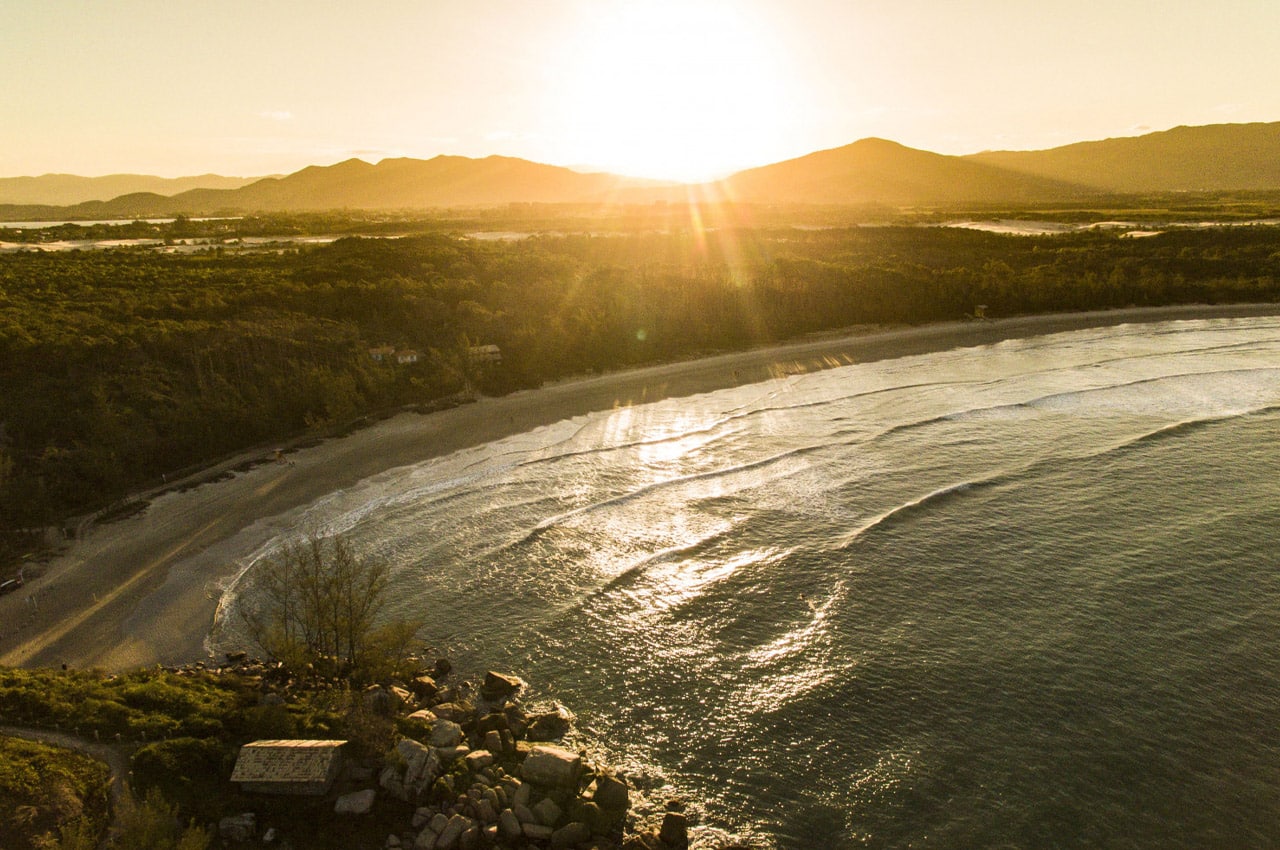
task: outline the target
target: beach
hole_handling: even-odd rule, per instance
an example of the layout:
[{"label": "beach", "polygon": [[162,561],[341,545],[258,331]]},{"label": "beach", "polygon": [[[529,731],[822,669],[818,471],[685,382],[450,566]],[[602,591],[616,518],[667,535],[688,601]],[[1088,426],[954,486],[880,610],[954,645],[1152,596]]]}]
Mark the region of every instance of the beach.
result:
[{"label": "beach", "polygon": [[947,323],[887,329],[862,329],[770,347],[566,381],[429,414],[403,413],[359,431],[287,454],[284,462],[272,462],[270,450],[255,453],[263,462],[245,470],[246,455],[221,466],[243,470],[199,486],[152,495],[147,510],[119,521],[90,526],[21,590],[0,598],[0,662],[9,665],[95,667],[112,670],[198,661],[206,657],[205,641],[214,619],[222,584],[236,574],[242,557],[283,529],[309,504],[379,473],[596,411],[694,395],[734,386],[856,363],[994,343],[1002,340],[1119,324],[1280,314],[1280,304],[1147,308]]}]

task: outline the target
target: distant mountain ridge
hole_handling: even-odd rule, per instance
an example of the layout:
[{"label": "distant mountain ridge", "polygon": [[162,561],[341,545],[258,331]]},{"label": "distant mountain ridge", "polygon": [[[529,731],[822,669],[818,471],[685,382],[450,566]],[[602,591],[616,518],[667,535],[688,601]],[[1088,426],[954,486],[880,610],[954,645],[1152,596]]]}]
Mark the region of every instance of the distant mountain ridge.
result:
[{"label": "distant mountain ridge", "polygon": [[734,174],[722,181],[727,197],[757,203],[864,204],[878,203],[899,206],[944,205],[959,203],[1012,203],[1056,199],[1088,194],[1087,187],[912,148],[887,140],[868,138],[849,145]]},{"label": "distant mountain ridge", "polygon": [[67,206],[93,201],[104,201],[128,194],[145,193],[168,196],[199,188],[222,189],[236,189],[261,179],[261,177],[231,177],[212,174],[174,178],[132,174],[117,174],[95,177],[86,177],[68,174],[46,174],[41,176],[0,178],[0,204],[59,206]]},{"label": "distant mountain ridge", "polygon": [[1079,143],[1042,151],[996,151],[963,156],[942,155],[875,138],[740,172],[713,183],[693,185],[661,183],[603,173],[587,173],[505,156],[385,159],[374,165],[355,158],[329,166],[312,166],[286,176],[262,178],[238,187],[201,186],[167,196],[155,191],[137,191],[112,198],[65,207],[0,207],[0,218],[114,218],[206,213],[490,207],[514,203],[585,204],[679,202],[691,197],[771,204],[934,206],[1052,202],[1110,194],[1167,193],[1193,191],[1280,191],[1280,124],[1276,123],[1181,127],[1142,136]]},{"label": "distant mountain ridge", "polygon": [[1196,127],[1183,126],[1139,136],[1077,143],[1042,151],[1001,151],[985,152],[965,157],[968,161],[1056,180],[1086,184],[1097,190],[1120,193],[1179,192],[1191,191],[1263,191],[1280,189],[1280,123],[1215,124]]}]

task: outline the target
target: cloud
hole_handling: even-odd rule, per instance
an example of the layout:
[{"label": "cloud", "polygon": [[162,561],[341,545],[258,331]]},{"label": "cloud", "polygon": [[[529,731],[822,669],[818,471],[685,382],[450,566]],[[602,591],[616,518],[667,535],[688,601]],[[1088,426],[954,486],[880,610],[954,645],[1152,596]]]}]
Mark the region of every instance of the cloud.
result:
[{"label": "cloud", "polygon": [[294,116],[292,112],[285,110],[263,110],[257,113],[260,118],[280,122],[284,122],[292,120]]}]

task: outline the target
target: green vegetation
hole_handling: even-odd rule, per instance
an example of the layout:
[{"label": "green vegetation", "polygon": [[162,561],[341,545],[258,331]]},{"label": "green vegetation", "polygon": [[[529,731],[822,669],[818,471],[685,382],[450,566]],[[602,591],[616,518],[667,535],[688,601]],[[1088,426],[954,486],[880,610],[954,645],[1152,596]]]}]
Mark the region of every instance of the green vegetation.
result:
[{"label": "green vegetation", "polygon": [[77,845],[65,839],[62,846],[94,847],[105,831],[108,819],[108,791],[110,776],[107,766],[101,762],[72,751],[40,743],[0,736],[0,835],[6,850],[45,850],[57,846],[57,838],[77,834],[83,842]]},{"label": "green vegetation", "polygon": [[212,835],[204,828],[192,822],[182,828],[179,816],[179,807],[168,802],[160,791],[152,789],[141,802],[128,801],[120,814],[120,831],[110,845],[111,850],[205,850],[212,842]]},{"label": "green vegetation", "polygon": [[[172,474],[244,449],[409,405],[443,404],[473,388],[496,394],[576,373],[627,367],[760,344],[852,325],[960,319],[984,303],[990,316],[1156,304],[1275,300],[1279,294],[1275,227],[1181,229],[1137,240],[1098,230],[1037,239],[940,228],[738,226],[729,218],[705,219],[714,229],[693,228],[683,207],[656,207],[609,225],[630,228],[591,235],[539,236],[515,242],[465,240],[437,233],[399,239],[346,238],[328,246],[271,253],[166,255],[136,250],[0,255],[0,526],[9,530],[33,527],[102,505]],[[418,351],[414,364],[372,359],[371,347]],[[502,363],[485,365],[467,356],[471,345],[499,345]],[[540,214],[531,208],[511,212],[517,220]],[[307,229],[320,223],[295,219],[290,226]]]},{"label": "green vegetation", "polygon": [[389,678],[405,660],[414,635],[422,624],[402,621],[382,622],[390,574],[385,562],[357,557],[342,537],[327,539],[313,536],[303,545],[287,545],[280,555],[253,573],[255,607],[246,613],[252,635],[268,656],[295,670],[310,669],[342,671],[347,679],[365,682]]},{"label": "green vegetation", "polygon": [[[350,740],[353,756],[376,759],[389,749],[397,729],[392,718],[375,714],[348,681],[331,679],[298,680],[283,668],[270,664],[218,671],[150,669],[115,676],[96,671],[0,668],[0,724],[60,731],[129,751],[133,790],[140,799],[120,814],[120,834],[112,841],[112,850],[197,850],[206,846],[209,836],[202,826],[248,808],[269,811],[275,820],[312,839],[305,847],[351,847],[324,836],[333,802],[247,799],[229,780],[238,746],[252,740],[295,737]],[[39,850],[96,847],[107,823],[107,766],[75,753],[0,735],[0,847]],[[10,838],[9,825],[20,826],[26,845]]]}]

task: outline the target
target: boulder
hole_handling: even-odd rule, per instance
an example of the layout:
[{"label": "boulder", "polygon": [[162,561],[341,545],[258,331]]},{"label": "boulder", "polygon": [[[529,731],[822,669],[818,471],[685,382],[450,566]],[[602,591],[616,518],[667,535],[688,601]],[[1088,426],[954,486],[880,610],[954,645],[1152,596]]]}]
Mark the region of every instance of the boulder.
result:
[{"label": "boulder", "polygon": [[486,750],[476,750],[469,753],[465,756],[465,761],[468,769],[474,772],[479,771],[488,766],[494,764],[494,757],[492,753]]},{"label": "boulder", "polygon": [[494,671],[487,671],[480,693],[485,700],[494,701],[503,700],[513,695],[523,686],[523,682],[518,678],[512,675],[499,673]]},{"label": "boulder", "polygon": [[438,719],[433,725],[430,738],[431,747],[453,747],[458,745],[463,737],[463,731],[460,725],[450,720]]},{"label": "boulder", "polygon": [[437,748],[431,751],[438,757],[441,764],[445,766],[451,765],[456,760],[467,756],[470,752],[470,748],[464,744],[460,744],[455,746]]},{"label": "boulder", "polygon": [[476,726],[477,732],[484,734],[490,731],[499,730],[505,730],[509,728],[509,724],[507,716],[504,712],[494,711],[480,717]]},{"label": "boulder", "polygon": [[249,812],[236,815],[228,816],[221,819],[218,826],[219,836],[226,840],[234,842],[248,842],[256,836],[256,813]]},{"label": "boulder", "polygon": [[380,785],[399,800],[410,802],[426,791],[440,774],[444,764],[437,750],[429,748],[418,742],[411,739],[404,739],[396,744],[395,753],[404,766],[403,773],[392,766],[384,770],[380,778]]},{"label": "boulder", "polygon": [[334,809],[335,814],[344,814],[361,815],[368,814],[372,809],[376,796],[376,791],[372,789],[366,789],[339,796],[335,802]]},{"label": "boulder", "polygon": [[596,788],[591,800],[605,810],[611,812],[625,811],[629,805],[629,789],[626,783],[616,777],[606,774],[602,774],[596,778]]},{"label": "boulder", "polygon": [[591,831],[584,823],[574,822],[568,824],[554,832],[551,837],[551,844],[552,850],[568,850],[591,839]]},{"label": "boulder", "polygon": [[668,812],[664,817],[659,834],[660,841],[673,848],[682,848],[688,845],[687,819],[685,814],[681,812]]},{"label": "boulder", "polygon": [[439,835],[435,846],[443,850],[450,850],[457,846],[462,834],[472,825],[469,819],[461,815],[455,815],[449,819],[445,828]]},{"label": "boulder", "polygon": [[533,814],[541,824],[552,827],[557,826],[563,816],[563,812],[559,805],[550,797],[546,797],[532,807]]},{"label": "boulder", "polygon": [[524,823],[521,828],[525,838],[534,841],[548,841],[554,833],[553,829],[549,827],[534,823]]},{"label": "boulder", "polygon": [[593,835],[605,835],[609,833],[617,819],[605,811],[597,804],[593,802],[587,802],[581,806],[578,812],[581,822],[585,823]]},{"label": "boulder", "polygon": [[464,703],[447,702],[434,706],[431,710],[435,717],[461,724],[465,724],[471,720],[474,714],[474,708]]},{"label": "boulder", "polygon": [[436,696],[438,689],[435,679],[427,675],[423,675],[415,678],[409,684],[409,690],[420,700],[429,700]]},{"label": "boulder", "polygon": [[501,834],[508,842],[513,842],[522,835],[521,823],[514,813],[511,809],[505,809],[500,814],[498,820],[498,826]]},{"label": "boulder", "polygon": [[582,772],[582,762],[579,755],[559,747],[549,746],[534,746],[521,766],[521,775],[524,780],[543,786],[574,788]]},{"label": "boulder", "polygon": [[564,706],[557,705],[554,710],[533,715],[528,718],[524,736],[531,741],[552,741],[562,739],[570,730],[573,716]]},{"label": "boulder", "polygon": [[373,685],[366,689],[363,696],[364,706],[369,712],[378,716],[388,717],[392,715],[394,707],[394,701],[392,696],[389,692],[377,685]]}]

